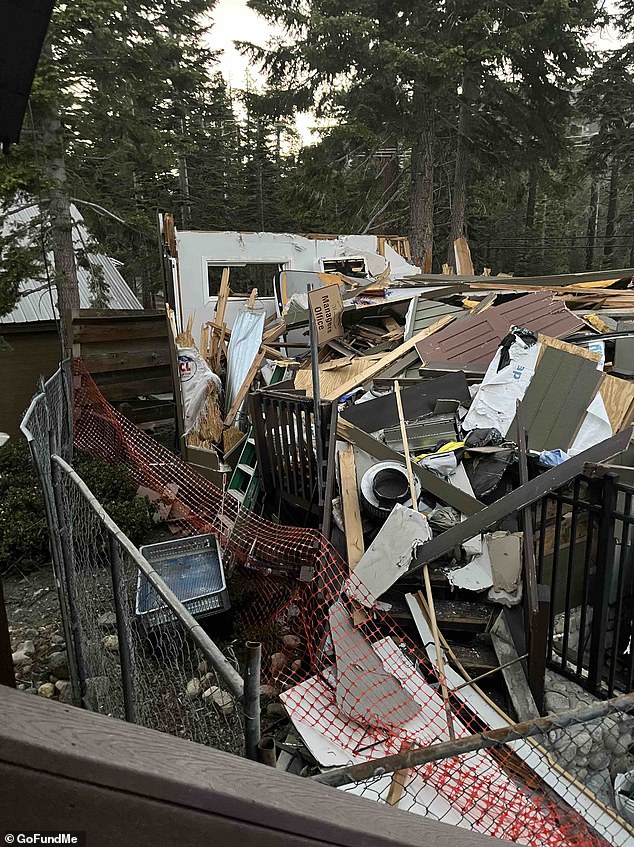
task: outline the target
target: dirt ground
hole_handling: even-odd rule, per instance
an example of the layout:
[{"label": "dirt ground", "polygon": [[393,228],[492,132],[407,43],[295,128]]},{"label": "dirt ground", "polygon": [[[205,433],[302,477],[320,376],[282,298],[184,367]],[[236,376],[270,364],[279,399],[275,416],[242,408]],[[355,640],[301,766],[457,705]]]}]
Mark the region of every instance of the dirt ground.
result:
[{"label": "dirt ground", "polygon": [[46,674],[46,661],[50,654],[64,649],[65,644],[56,586],[51,564],[27,574],[13,572],[2,577],[12,650],[16,652],[25,641],[32,641],[35,649],[32,662],[16,667],[16,682],[26,687],[36,686]]}]

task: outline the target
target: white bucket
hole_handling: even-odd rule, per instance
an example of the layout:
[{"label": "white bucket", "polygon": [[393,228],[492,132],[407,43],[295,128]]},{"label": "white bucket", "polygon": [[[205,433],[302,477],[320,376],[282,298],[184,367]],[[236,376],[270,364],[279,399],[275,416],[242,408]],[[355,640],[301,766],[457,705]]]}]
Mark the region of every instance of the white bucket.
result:
[{"label": "white bucket", "polygon": [[[616,807],[620,814],[630,823],[634,823],[634,770],[625,773],[616,775],[614,780],[615,802]],[[630,797],[625,795],[633,795]]]}]

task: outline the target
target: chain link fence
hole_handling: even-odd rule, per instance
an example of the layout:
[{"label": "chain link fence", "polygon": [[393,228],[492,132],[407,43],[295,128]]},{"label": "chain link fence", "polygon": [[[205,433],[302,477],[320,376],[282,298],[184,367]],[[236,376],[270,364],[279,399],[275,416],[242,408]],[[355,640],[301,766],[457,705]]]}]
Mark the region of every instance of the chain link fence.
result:
[{"label": "chain link fence", "polygon": [[[490,725],[500,727],[415,749],[402,749],[399,753],[332,770],[313,777],[316,781],[411,812],[513,842],[558,847],[619,845],[625,847],[634,843],[634,788],[624,775],[613,777],[619,756],[634,745],[634,693],[547,717],[512,725],[494,716],[496,709],[478,701],[479,712],[488,710]],[[602,755],[602,785],[577,778],[569,769],[573,757],[583,746],[586,759]],[[447,737],[446,728],[439,725],[439,737]],[[613,743],[605,744],[608,733]],[[572,755],[561,756],[566,748]],[[482,698],[474,693],[474,702]]]},{"label": "chain link fence", "polygon": [[[41,484],[50,531],[52,557],[59,594],[75,702],[95,711],[244,756],[244,685],[234,647],[227,643],[221,651],[130,541],[113,522],[67,460],[72,457],[72,422],[68,414],[72,374],[66,362],[41,388],[26,413],[22,425]],[[159,623],[148,624],[135,610],[139,580],[147,580],[164,609]]]}]

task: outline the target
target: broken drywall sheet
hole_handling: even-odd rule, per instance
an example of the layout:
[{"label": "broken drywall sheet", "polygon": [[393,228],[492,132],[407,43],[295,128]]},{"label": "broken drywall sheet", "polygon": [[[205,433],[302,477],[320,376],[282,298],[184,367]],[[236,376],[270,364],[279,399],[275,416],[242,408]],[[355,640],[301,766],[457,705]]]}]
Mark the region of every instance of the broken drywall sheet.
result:
[{"label": "broken drywall sheet", "polygon": [[453,587],[466,589],[473,591],[482,591],[490,588],[493,584],[491,562],[487,543],[485,537],[482,543],[482,547],[481,552],[477,554],[465,565],[459,568],[453,570],[449,569],[445,572],[448,581]]},{"label": "broken drywall sheet", "polygon": [[[590,791],[581,792],[571,776],[560,767],[556,766],[535,739],[524,741],[512,741],[507,744],[528,767],[552,789],[570,806],[590,823],[599,834],[615,847],[630,847],[632,836],[612,813],[599,803]],[[445,659],[444,671],[452,694],[460,699],[493,729],[509,726],[511,722],[476,690],[470,686],[464,686],[464,680]],[[431,662],[436,666],[436,653],[433,635],[414,595],[408,593],[406,600],[425,650]]]},{"label": "broken drywall sheet", "polygon": [[345,589],[348,596],[367,607],[372,607],[378,598],[406,573],[412,563],[413,555],[417,548],[431,539],[432,535],[427,518],[422,514],[397,503],[381,529],[358,563],[348,580]]},{"label": "broken drywall sheet", "polygon": [[408,694],[396,678],[386,673],[371,645],[359,628],[354,627],[350,616],[342,603],[338,602],[331,606],[329,614],[331,636],[335,651],[337,672],[336,695],[337,706],[343,713],[364,724],[394,731],[417,715],[421,709],[412,696]]},{"label": "broken drywall sheet", "polygon": [[[370,645],[386,674],[398,680],[420,706],[420,712],[394,735],[376,737],[337,710],[329,684],[332,680],[332,670],[327,669],[323,680],[315,676],[280,695],[295,727],[314,756],[323,766],[363,762],[398,752],[406,741],[421,747],[449,740],[446,720],[438,690],[430,687],[389,637]],[[460,760],[460,781],[469,786],[484,785],[487,790],[455,792],[456,763],[450,759],[408,771],[408,789],[398,803],[398,808],[480,832],[494,832],[499,817],[514,810],[517,817],[517,838],[520,843],[535,844],[539,834],[554,840],[561,833],[561,844],[567,843],[552,816],[512,779],[485,750],[463,755]],[[372,780],[373,796],[379,801],[387,799],[391,774],[378,792],[376,780]],[[472,733],[455,715],[453,725],[458,739]],[[354,788],[342,789],[361,793],[364,786],[360,784]]]},{"label": "broken drywall sheet", "polygon": [[509,349],[510,363],[498,372],[502,349],[498,349],[473,400],[472,404],[462,424],[463,430],[468,431],[479,428],[496,428],[505,438],[515,417],[517,400],[522,400],[536,369],[541,344],[535,343],[529,346],[518,336]]},{"label": "broken drywall sheet", "polygon": [[494,532],[486,536],[490,555],[494,588],[510,593],[516,592],[519,585],[522,568],[522,555],[523,533],[519,532],[514,533],[506,532]]}]

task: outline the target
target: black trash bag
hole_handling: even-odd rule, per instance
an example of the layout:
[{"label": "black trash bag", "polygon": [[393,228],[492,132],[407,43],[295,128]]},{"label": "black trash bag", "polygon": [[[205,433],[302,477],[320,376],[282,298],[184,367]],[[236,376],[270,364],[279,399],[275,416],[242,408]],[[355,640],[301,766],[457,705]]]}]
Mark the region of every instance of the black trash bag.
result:
[{"label": "black trash bag", "polygon": [[497,446],[504,443],[504,439],[499,430],[495,428],[472,429],[467,435],[464,442],[464,449],[482,447]]},{"label": "black trash bag", "polygon": [[476,498],[481,499],[495,490],[499,484],[505,472],[517,459],[515,448],[508,448],[480,457],[475,457],[468,463],[464,464]]},{"label": "black trash bag", "polygon": [[509,365],[510,361],[510,355],[509,350],[518,337],[529,347],[537,343],[537,334],[525,328],[517,327],[512,327],[511,331],[502,341],[500,345],[500,359],[498,367],[498,372]]}]

